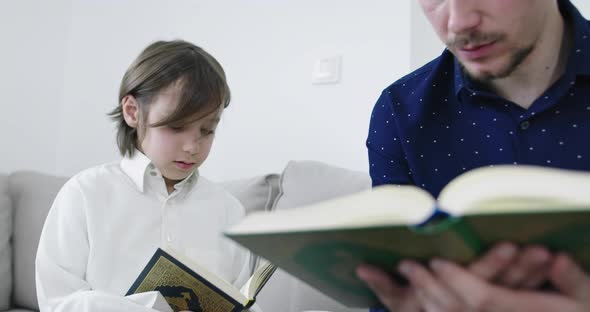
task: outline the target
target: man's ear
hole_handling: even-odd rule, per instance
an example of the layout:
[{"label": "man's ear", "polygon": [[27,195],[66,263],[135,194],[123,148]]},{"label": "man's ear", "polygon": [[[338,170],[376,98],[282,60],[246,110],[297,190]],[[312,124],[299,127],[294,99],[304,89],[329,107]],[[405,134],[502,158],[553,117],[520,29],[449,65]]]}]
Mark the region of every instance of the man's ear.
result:
[{"label": "man's ear", "polygon": [[128,126],[132,128],[137,128],[139,121],[139,106],[137,101],[134,96],[130,95],[126,95],[121,101],[123,117]]}]

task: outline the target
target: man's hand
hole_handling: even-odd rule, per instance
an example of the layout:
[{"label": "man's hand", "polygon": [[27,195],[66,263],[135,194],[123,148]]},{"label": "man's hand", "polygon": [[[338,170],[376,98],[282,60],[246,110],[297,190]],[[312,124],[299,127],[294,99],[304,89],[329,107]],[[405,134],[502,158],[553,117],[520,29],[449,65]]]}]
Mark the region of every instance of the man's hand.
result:
[{"label": "man's hand", "polygon": [[[551,255],[545,248],[533,246],[520,250],[513,244],[503,243],[494,247],[482,257],[468,266],[468,272],[485,281],[495,282],[509,287],[522,288],[536,288],[545,281],[549,272],[549,266],[551,262]],[[378,268],[368,265],[361,265],[357,270],[358,277],[365,281],[388,310],[405,312],[422,311],[421,301],[417,298],[416,290],[412,287],[401,287],[394,282],[388,273]]]},{"label": "man's hand", "polygon": [[456,311],[501,311],[505,312],[516,311],[536,311],[541,312],[558,311],[577,312],[586,311],[590,305],[590,277],[568,257],[562,254],[556,256],[549,270],[549,279],[557,288],[559,292],[546,292],[526,290],[517,290],[492,284],[455,264],[444,260],[433,260],[430,264],[431,272],[422,266],[412,261],[405,261],[400,264],[400,272],[410,281],[420,305],[427,311],[447,312]]}]

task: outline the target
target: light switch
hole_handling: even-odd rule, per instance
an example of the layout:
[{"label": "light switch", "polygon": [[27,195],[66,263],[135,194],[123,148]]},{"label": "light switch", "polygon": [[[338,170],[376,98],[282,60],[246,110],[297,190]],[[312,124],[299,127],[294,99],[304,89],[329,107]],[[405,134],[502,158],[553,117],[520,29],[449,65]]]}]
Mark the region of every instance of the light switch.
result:
[{"label": "light switch", "polygon": [[319,84],[338,83],[340,80],[342,61],[342,56],[333,56],[319,59],[315,62],[312,74],[312,84]]}]

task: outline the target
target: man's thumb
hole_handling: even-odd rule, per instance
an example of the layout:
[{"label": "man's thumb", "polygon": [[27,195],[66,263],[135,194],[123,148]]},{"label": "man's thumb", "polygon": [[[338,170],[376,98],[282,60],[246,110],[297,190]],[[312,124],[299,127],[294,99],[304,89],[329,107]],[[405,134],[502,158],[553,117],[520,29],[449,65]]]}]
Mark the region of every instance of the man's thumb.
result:
[{"label": "man's thumb", "polygon": [[567,296],[586,302],[590,302],[590,276],[585,272],[568,256],[564,254],[558,254],[556,257],[552,266],[549,278],[558,290]]}]

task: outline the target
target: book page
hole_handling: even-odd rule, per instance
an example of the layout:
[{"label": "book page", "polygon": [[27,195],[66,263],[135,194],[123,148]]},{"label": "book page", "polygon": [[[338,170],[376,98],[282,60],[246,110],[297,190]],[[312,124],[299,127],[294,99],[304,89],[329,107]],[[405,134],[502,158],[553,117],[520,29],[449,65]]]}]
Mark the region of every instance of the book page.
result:
[{"label": "book page", "polygon": [[250,300],[254,300],[256,296],[264,286],[269,279],[276,270],[276,266],[265,260],[261,260],[261,263],[252,275],[240,290],[244,296]]},{"label": "book page", "polygon": [[419,188],[412,186],[401,186],[385,185],[369,190],[354,194],[298,208],[269,212],[259,212],[251,214],[237,225],[226,231],[227,235],[248,233],[250,234],[276,232],[285,232],[319,230],[372,227],[388,225],[417,224],[428,218],[433,213],[434,200],[430,194]]},{"label": "book page", "polygon": [[439,198],[439,204],[442,209],[456,216],[474,214],[489,214],[511,212],[537,212],[577,210],[585,210],[590,209],[590,173],[543,167],[518,165],[518,166],[504,165],[500,166],[480,168],[466,173],[451,181],[443,190]]}]

